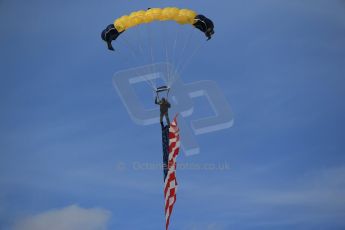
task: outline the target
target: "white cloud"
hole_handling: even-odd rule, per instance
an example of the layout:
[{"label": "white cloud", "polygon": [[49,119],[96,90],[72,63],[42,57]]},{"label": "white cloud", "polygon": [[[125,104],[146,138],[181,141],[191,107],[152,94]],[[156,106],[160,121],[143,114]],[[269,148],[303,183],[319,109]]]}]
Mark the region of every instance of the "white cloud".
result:
[{"label": "white cloud", "polygon": [[78,230],[107,230],[107,224],[111,214],[109,211],[102,209],[97,208],[87,209],[82,208],[77,205],[73,205],[60,209],[56,209],[47,211],[24,219],[19,221],[14,225],[13,230]]}]

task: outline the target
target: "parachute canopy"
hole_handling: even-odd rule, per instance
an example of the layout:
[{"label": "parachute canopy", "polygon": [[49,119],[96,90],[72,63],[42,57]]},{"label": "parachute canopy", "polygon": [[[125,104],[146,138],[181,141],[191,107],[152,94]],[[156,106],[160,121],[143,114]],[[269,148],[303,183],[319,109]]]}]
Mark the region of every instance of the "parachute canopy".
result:
[{"label": "parachute canopy", "polygon": [[146,23],[150,23],[154,21],[175,21],[180,24],[190,24],[204,33],[209,40],[214,33],[214,25],[212,21],[203,15],[198,15],[195,11],[187,9],[181,9],[174,7],[168,7],[164,8],[150,8],[146,10],[142,10],[133,12],[128,15],[125,15],[115,20],[113,24],[108,25],[101,35],[102,39],[106,42],[109,50],[114,50],[111,44],[112,41],[117,39],[117,38],[121,33],[130,28]]}]

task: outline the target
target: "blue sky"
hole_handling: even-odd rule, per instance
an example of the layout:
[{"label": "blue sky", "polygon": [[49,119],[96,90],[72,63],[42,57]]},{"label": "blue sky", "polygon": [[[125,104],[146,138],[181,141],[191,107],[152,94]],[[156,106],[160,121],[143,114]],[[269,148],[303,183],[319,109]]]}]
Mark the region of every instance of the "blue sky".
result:
[{"label": "blue sky", "polygon": [[[100,38],[100,32],[117,17],[132,11],[149,7],[176,6],[190,8],[209,16],[215,23],[215,36],[185,70],[183,78],[185,82],[209,79],[216,81],[223,90],[232,109],[235,122],[232,128],[213,133],[197,136],[201,150],[200,154],[190,157],[180,154],[178,163],[227,163],[230,170],[194,170],[182,169],[178,171],[179,191],[170,229],[226,230],[235,229],[345,229],[345,120],[345,105],[345,3],[337,0],[293,1],[264,0],[260,1],[164,1],[52,1],[34,0],[30,1],[2,0],[0,4],[0,81],[0,229],[9,230],[51,229],[55,230],[164,229],[162,172],[158,169],[143,170],[133,169],[133,163],[160,163],[162,158],[159,126],[138,126],[132,122],[112,84],[112,75],[127,65],[120,55],[108,51]],[[119,165],[125,165],[124,169],[119,170]]]}]

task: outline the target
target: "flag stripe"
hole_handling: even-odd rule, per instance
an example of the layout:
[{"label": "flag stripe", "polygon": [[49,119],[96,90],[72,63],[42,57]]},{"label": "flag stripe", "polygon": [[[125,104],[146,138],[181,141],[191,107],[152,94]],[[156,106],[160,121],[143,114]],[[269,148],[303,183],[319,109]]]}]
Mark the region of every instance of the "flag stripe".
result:
[{"label": "flag stripe", "polygon": [[164,127],[162,131],[163,137],[163,154],[164,176],[164,188],[165,208],[166,230],[168,230],[171,214],[176,200],[177,182],[175,173],[176,169],[176,157],[178,156],[180,147],[180,142],[179,129],[177,125],[177,118],[176,115],[172,122],[170,123],[170,127]]}]

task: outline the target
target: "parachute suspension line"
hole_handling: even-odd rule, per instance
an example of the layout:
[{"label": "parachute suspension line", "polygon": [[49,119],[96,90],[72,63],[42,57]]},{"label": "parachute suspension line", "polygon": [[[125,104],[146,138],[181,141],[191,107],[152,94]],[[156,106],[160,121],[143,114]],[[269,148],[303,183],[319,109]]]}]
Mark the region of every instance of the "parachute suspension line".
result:
[{"label": "parachute suspension line", "polygon": [[177,64],[176,55],[176,50],[178,37],[178,33],[179,35],[181,31],[181,27],[177,27],[177,30],[175,34],[175,39],[174,39],[172,55],[173,62],[174,66],[176,62]]},{"label": "parachute suspension line", "polygon": [[132,42],[130,40],[130,36],[129,36],[125,39],[120,40],[123,41],[125,44],[130,50],[134,56],[135,58],[139,60],[138,56],[136,55],[139,53],[135,45],[132,45]]},{"label": "parachute suspension line", "polygon": [[[122,39],[119,39],[118,42],[122,45],[120,46],[125,48],[126,49],[121,49],[120,47],[119,52],[122,53],[122,55],[126,61],[127,63],[128,61],[127,65],[128,64],[132,61],[130,61],[131,57],[129,56],[133,56],[133,55],[132,51],[133,52],[127,45],[123,43]],[[128,50],[131,52],[126,52],[126,50]]]},{"label": "parachute suspension line", "polygon": [[[136,39],[138,41],[134,43],[139,45],[137,45],[139,52],[138,54],[142,54],[141,55],[144,59],[147,55],[145,53],[144,49],[143,49],[141,41],[142,41],[142,36],[141,29],[139,26],[136,33],[137,34]],[[154,84],[151,79],[147,78],[147,75],[150,73],[147,71],[144,72],[137,75],[140,76],[144,78],[145,80],[144,82],[149,85],[149,87],[153,89],[154,91],[155,87]],[[138,59],[138,60],[140,64],[141,60],[136,54],[135,58]]]},{"label": "parachute suspension line", "polygon": [[[127,47],[132,55],[132,56],[135,60],[140,62],[140,60],[136,54],[137,53],[133,50],[135,50],[130,44],[128,40],[127,42],[124,38],[123,41],[125,45],[125,47]],[[138,73],[136,69],[136,74],[139,76],[143,76],[145,80],[144,82],[148,84],[150,88],[154,89],[154,91],[156,87],[155,86],[154,82],[150,79],[145,76],[148,74]],[[118,39],[121,41],[123,40]]]},{"label": "parachute suspension line", "polygon": [[135,60],[137,61],[141,60],[137,57],[136,53],[138,53],[135,48],[131,45],[129,41],[125,39],[119,39],[119,42],[123,43],[123,46],[127,48],[130,53]]},{"label": "parachute suspension line", "polygon": [[170,76],[168,70],[168,52],[167,47],[164,48],[165,58],[165,74],[164,72],[165,79],[164,77],[165,85],[168,86],[169,86],[170,78]]},{"label": "parachute suspension line", "polygon": [[[178,52],[175,51],[179,50],[177,48],[178,39],[180,35],[184,31],[181,29],[186,27],[182,26],[178,26],[176,27],[172,27],[176,29],[174,29],[168,30],[168,33],[165,33],[166,38],[164,39],[165,41],[165,52],[167,75],[168,76],[167,81],[167,86],[169,86],[170,90],[172,85],[173,85],[174,81],[176,78],[173,73],[173,70],[178,62],[177,57]],[[169,94],[168,92],[167,95]]]},{"label": "parachute suspension line", "polygon": [[[144,48],[146,49],[143,49],[146,63],[145,64],[150,66],[150,68],[149,73],[153,73],[153,68],[151,64],[151,60],[150,55],[149,48]],[[146,43],[144,47],[148,47],[149,43],[148,36],[148,26],[146,23],[144,26],[143,24],[142,31],[144,35],[142,36],[144,37],[142,41],[146,41],[148,42],[148,46]],[[138,28],[141,29],[141,27]]]},{"label": "parachute suspension line", "polygon": [[137,38],[138,40],[137,39],[138,43],[136,44],[139,44],[139,48],[140,52],[144,55],[143,47],[142,46],[142,42],[141,42],[143,38],[142,39],[141,27],[140,27],[136,30],[138,34]]},{"label": "parachute suspension line", "polygon": [[176,68],[179,61],[178,56],[179,52],[176,52],[179,50],[177,44],[180,42],[182,42],[181,35],[184,31],[182,30],[186,28],[183,26],[177,26],[174,32],[174,35],[173,35],[169,37],[173,38],[172,42],[169,44],[173,44],[171,46],[171,65],[169,65],[169,72],[170,80],[169,85],[171,89],[171,87],[176,79],[176,77],[173,72],[174,68]]},{"label": "parachute suspension line", "polygon": [[170,60],[169,55],[168,44],[167,39],[169,39],[170,38],[169,33],[166,28],[167,27],[163,26],[163,33],[164,39],[163,37],[164,43],[165,52],[166,68],[166,84],[169,88],[171,84],[171,76],[169,70],[169,63],[170,65],[169,58]]},{"label": "parachute suspension line", "polygon": [[[148,45],[151,59],[152,73],[156,73],[156,70],[154,60],[153,49],[152,38],[152,34],[151,27],[148,25],[147,24],[148,28],[147,26],[148,34],[147,32],[148,36],[149,46]],[[152,81],[153,84],[155,89],[157,88],[157,87],[154,81]]]},{"label": "parachute suspension line", "polygon": [[188,37],[186,38],[182,49],[180,53],[179,57],[177,61],[177,64],[174,69],[173,74],[174,78],[176,78],[176,76],[178,73],[178,69],[180,69],[180,66],[185,62],[185,58],[184,58],[188,45],[189,44],[193,34],[193,30],[190,30],[188,33]]},{"label": "parachute suspension line", "polygon": [[[122,49],[118,50],[118,52],[120,52],[122,57],[124,58],[122,59],[126,61],[124,62],[130,66],[134,62],[130,60],[132,59],[126,50],[123,49],[121,50]],[[136,76],[142,76],[142,73],[138,72],[138,69],[134,69],[135,71]],[[150,88],[155,89],[150,83],[149,85],[149,81],[144,81]],[[128,50],[128,47],[124,46],[120,46],[122,47],[126,47]],[[119,38],[119,43],[121,43],[121,41]]]},{"label": "parachute suspension line", "polygon": [[[163,37],[162,35],[164,43],[163,53],[165,54],[164,57],[166,64],[167,66],[168,58],[167,43],[166,39],[168,38],[167,33],[167,32],[164,26],[163,27],[162,29],[163,33],[162,31]],[[168,85],[169,79],[169,75],[166,70],[166,75],[164,81],[165,79],[165,84]],[[167,68],[166,69],[167,71]]]},{"label": "parachute suspension line", "polygon": [[[129,63],[132,67],[133,65],[133,60],[134,60],[139,63],[141,62],[141,58],[137,55],[141,53],[136,51],[138,50],[137,48],[139,48],[139,50],[140,52],[140,49],[138,46],[135,48],[130,41],[131,40],[131,36],[127,36],[125,39],[123,38],[118,39],[121,44],[122,42],[123,47],[127,48],[130,52],[132,58],[128,58],[128,65]],[[155,90],[155,86],[152,81],[148,78],[147,77],[147,73],[141,72],[139,73],[137,69],[135,69],[136,75],[145,79],[144,81],[148,86],[154,90]],[[142,50],[142,56],[145,56],[144,52]],[[128,55],[127,51],[126,53],[125,51],[124,53]],[[137,44],[139,43],[134,43]],[[133,41],[133,38],[132,39]]]},{"label": "parachute suspension line", "polygon": [[[154,91],[156,88],[155,81],[152,79],[150,79],[147,73],[141,73],[140,77],[141,76],[144,77],[145,81],[144,82],[148,84],[149,84],[149,85]],[[140,63],[141,61],[140,57],[137,55],[135,55],[139,53],[137,52],[135,52],[133,47],[129,41],[124,39],[125,42],[130,49],[131,47],[132,55],[136,61]],[[138,42],[139,44],[141,43],[139,42]],[[143,55],[145,55],[144,52]]]},{"label": "parachute suspension line", "polygon": [[[140,27],[139,27],[137,31],[138,34],[137,39],[138,37],[138,41],[137,43],[142,54],[143,58],[147,58],[148,56],[145,52],[142,46],[142,41],[146,39],[142,39],[142,31]],[[153,89],[153,93],[156,89],[155,81],[154,80],[147,77],[144,77],[146,81],[144,82],[148,83],[149,81],[151,88]],[[151,73],[151,74],[153,73],[152,68],[152,66],[150,66],[150,69],[152,69],[145,72],[147,73],[144,73],[144,76],[146,76]]]},{"label": "parachute suspension line", "polygon": [[182,27],[178,26],[175,32],[175,34],[173,42],[172,50],[171,65],[169,65],[169,69],[168,71],[171,78],[171,82],[169,84],[170,88],[171,87],[173,83],[176,78],[176,77],[173,73],[173,69],[175,68],[178,61],[177,58],[177,54],[176,50],[178,38],[179,35],[182,31]]},{"label": "parachute suspension line", "polygon": [[197,46],[196,46],[191,54],[187,59],[184,64],[184,66],[183,64],[179,70],[177,70],[177,74],[182,74],[185,69],[193,58],[198,52],[200,49],[205,43],[204,39],[203,41],[202,39],[201,42],[199,42]]},{"label": "parachute suspension line", "polygon": [[[145,56],[147,56],[143,50],[142,45],[141,35],[140,30],[140,26],[137,31],[136,29],[137,36],[135,36],[137,40],[137,41],[134,43],[138,45],[137,46],[139,50],[142,57],[145,58]],[[144,77],[145,81],[145,83],[149,84],[151,88],[155,90],[156,87],[155,84],[154,80],[150,79],[148,75],[153,72],[147,71],[144,72],[146,73],[141,73],[141,76]],[[140,64],[141,60],[139,56],[136,56],[137,59],[140,59],[139,62]]]},{"label": "parachute suspension line", "polygon": [[[125,52],[124,51],[122,55],[126,58],[125,59],[126,61],[129,66],[132,65],[133,61],[129,60],[132,58],[129,58],[127,53]],[[150,83],[149,79],[148,79],[144,77],[145,81],[144,81],[148,86],[154,90],[155,90],[155,87]],[[137,68],[134,69],[135,71],[136,76],[144,76],[148,74],[146,73],[139,72]]]}]

